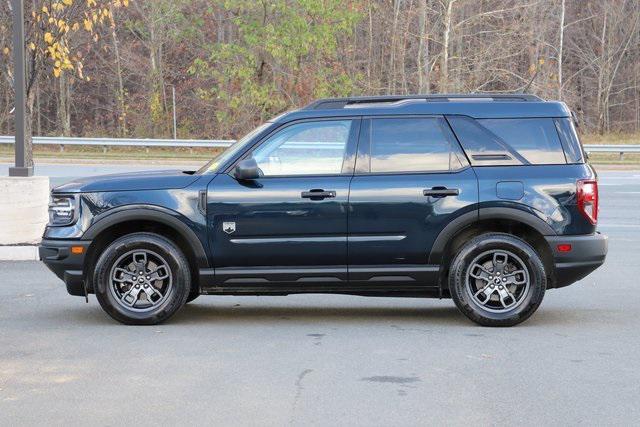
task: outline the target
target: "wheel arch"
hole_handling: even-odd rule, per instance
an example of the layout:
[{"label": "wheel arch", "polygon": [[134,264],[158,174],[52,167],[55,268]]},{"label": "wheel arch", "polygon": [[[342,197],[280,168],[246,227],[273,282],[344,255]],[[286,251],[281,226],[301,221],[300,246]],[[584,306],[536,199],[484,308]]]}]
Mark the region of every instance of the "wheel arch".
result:
[{"label": "wheel arch", "polygon": [[181,220],[176,217],[176,213],[167,209],[156,207],[124,207],[106,214],[86,230],[82,237],[83,240],[92,240],[85,257],[84,276],[86,281],[91,282],[89,274],[103,249],[109,244],[119,237],[136,232],[152,232],[168,238],[178,245],[188,259],[191,268],[192,288],[198,289],[199,269],[208,267],[208,261],[204,246],[193,230]]},{"label": "wheel arch", "polygon": [[555,268],[552,251],[544,237],[550,235],[557,235],[552,227],[541,219],[527,212],[511,208],[481,208],[478,212],[468,213],[456,218],[443,229],[436,239],[429,255],[429,264],[441,265],[439,285],[446,288],[447,278],[450,264],[458,249],[468,240],[478,235],[491,232],[504,232],[520,238],[532,246],[540,256],[545,267],[549,285],[555,284]]}]

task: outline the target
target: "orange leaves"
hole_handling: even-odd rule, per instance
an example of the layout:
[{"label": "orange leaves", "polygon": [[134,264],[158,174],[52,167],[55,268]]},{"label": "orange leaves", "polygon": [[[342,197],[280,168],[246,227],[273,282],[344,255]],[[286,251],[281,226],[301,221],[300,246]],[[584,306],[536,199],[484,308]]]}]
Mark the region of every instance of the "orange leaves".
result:
[{"label": "orange leaves", "polygon": [[[32,11],[31,17],[38,25],[39,31],[35,33],[27,46],[39,59],[48,62],[55,77],[59,77],[64,71],[71,70],[81,79],[88,80],[83,74],[82,55],[80,51],[75,55],[70,53],[70,47],[87,39],[74,33],[80,32],[88,33],[92,44],[100,41],[100,28],[107,25],[113,26],[111,7],[128,7],[129,0],[50,0],[40,8]],[[8,49],[3,53],[8,56]]]}]

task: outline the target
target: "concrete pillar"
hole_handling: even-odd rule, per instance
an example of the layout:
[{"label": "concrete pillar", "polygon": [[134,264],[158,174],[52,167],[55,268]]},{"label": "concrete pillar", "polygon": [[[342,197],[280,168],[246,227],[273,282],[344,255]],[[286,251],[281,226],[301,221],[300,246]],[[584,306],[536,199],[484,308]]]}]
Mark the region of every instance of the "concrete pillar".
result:
[{"label": "concrete pillar", "polygon": [[0,205],[0,245],[34,244],[40,241],[48,220],[48,206],[50,190],[49,178],[45,176],[32,176],[30,177],[0,177],[0,194],[2,198]]}]

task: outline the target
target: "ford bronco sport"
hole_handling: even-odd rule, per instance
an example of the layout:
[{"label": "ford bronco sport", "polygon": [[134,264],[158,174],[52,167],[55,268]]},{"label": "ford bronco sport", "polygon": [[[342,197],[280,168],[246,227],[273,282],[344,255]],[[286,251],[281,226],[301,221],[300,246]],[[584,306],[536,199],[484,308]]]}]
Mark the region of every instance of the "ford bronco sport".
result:
[{"label": "ford bronco sport", "polygon": [[154,324],[165,320],[198,295],[284,295],[296,293],[323,293],[379,296],[451,298],[467,317],[484,326],[509,326],[524,321],[538,308],[547,289],[564,287],[586,276],[604,262],[608,238],[596,231],[598,212],[598,187],[595,170],[587,163],[567,105],[524,94],[502,95],[398,96],[324,99],[266,122],[197,171],[171,171],[124,174],[78,179],[51,190],[50,221],[39,249],[40,258],[65,283],[69,294],[86,297],[93,292],[104,310],[115,319],[126,324]]}]

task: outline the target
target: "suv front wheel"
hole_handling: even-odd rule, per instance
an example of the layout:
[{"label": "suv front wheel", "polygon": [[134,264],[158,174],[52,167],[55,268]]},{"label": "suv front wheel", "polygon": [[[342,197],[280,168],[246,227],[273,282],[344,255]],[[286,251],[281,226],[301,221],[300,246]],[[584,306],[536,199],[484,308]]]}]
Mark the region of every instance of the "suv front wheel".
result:
[{"label": "suv front wheel", "polygon": [[513,326],[525,320],[534,313],[542,301],[546,287],[546,275],[544,265],[536,251],[526,242],[509,234],[497,233],[489,233],[475,237],[461,247],[452,264],[449,275],[449,287],[452,298],[458,307],[468,318],[483,326]]},{"label": "suv front wheel", "polygon": [[171,240],[153,233],[133,233],[119,238],[104,249],[96,264],[94,272],[94,281],[97,299],[102,307],[111,317],[125,324],[148,325],[160,323],[167,319],[185,304],[189,295],[191,282],[189,264],[183,253]]}]

